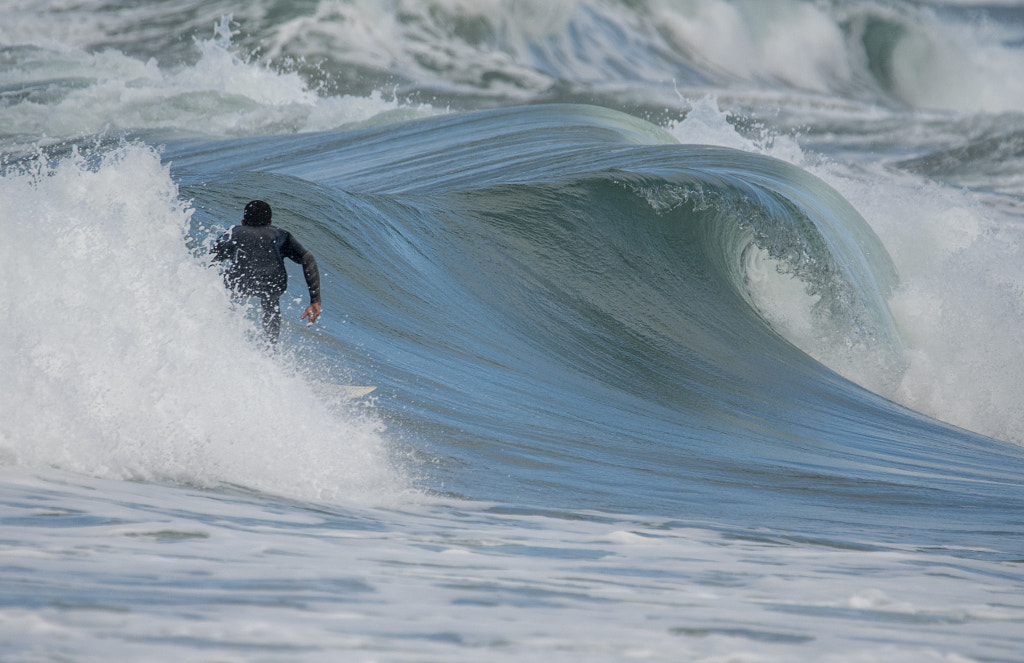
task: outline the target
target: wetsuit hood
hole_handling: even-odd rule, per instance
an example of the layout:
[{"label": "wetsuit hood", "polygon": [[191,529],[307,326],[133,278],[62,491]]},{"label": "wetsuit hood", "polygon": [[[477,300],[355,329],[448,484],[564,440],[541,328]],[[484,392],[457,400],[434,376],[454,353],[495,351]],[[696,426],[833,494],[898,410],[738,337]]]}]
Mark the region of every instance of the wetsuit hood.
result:
[{"label": "wetsuit hood", "polygon": [[272,216],[272,211],[269,204],[261,200],[254,200],[245,205],[242,224],[248,226],[263,226],[271,224]]}]

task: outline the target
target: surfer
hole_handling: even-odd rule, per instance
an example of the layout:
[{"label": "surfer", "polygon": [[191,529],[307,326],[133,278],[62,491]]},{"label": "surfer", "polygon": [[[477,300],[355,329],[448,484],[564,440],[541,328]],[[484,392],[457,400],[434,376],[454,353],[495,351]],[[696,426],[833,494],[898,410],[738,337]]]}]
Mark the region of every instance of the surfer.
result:
[{"label": "surfer", "polygon": [[320,280],[316,259],[287,231],[271,225],[272,211],[269,203],[255,199],[245,206],[241,225],[235,225],[217,239],[210,251],[214,261],[229,261],[230,265],[225,274],[225,283],[235,296],[244,297],[257,296],[261,299],[263,328],[269,341],[275,345],[279,337],[281,316],[279,300],[286,290],[288,278],[283,259],[288,258],[301,265],[310,295],[310,303],[300,318],[311,324],[319,317],[321,310]]}]

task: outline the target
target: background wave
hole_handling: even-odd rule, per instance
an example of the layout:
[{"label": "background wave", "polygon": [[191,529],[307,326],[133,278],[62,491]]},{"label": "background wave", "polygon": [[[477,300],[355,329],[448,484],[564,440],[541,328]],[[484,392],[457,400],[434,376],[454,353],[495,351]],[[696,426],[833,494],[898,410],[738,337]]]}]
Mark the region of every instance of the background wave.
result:
[{"label": "background wave", "polygon": [[585,95],[628,104],[662,103],[673,87],[729,89],[779,89],[924,109],[1008,111],[1022,107],[1024,84],[1015,83],[1021,42],[1020,11],[1015,6],[992,3],[913,3],[879,0],[830,2],[719,0],[709,2],[585,0],[555,2],[508,0],[468,3],[455,0],[353,1],[296,3],[285,0],[260,0],[242,5],[224,0],[217,2],[154,2],[121,10],[96,11],[92,3],[75,4],[43,17],[32,2],[16,3],[6,10],[2,41],[45,42],[51,40],[96,52],[110,48],[143,61],[151,57],[167,68],[196,62],[192,38],[205,39],[222,16],[234,17],[234,39],[242,51],[301,73],[314,89],[363,95],[385,88],[428,102],[459,105],[544,99],[574,101]]}]

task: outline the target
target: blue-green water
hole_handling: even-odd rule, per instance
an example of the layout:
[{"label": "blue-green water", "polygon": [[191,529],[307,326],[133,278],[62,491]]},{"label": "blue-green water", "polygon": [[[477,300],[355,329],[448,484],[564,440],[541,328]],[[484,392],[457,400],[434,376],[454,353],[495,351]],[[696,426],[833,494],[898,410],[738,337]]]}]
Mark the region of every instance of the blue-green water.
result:
[{"label": "blue-green water", "polygon": [[[1010,7],[900,3],[455,3],[228,3],[2,8],[0,83],[4,249],[0,501],[0,648],[6,660],[849,660],[1015,660],[1020,645],[1024,484],[1021,295],[1018,151],[1023,93],[1005,78],[1019,63],[1023,14]],[[260,347],[253,308],[230,302],[205,247],[258,197],[319,259],[325,314],[311,329],[297,319],[307,301],[298,267],[292,273],[279,352]],[[339,384],[376,384],[372,398],[344,401]]]}]

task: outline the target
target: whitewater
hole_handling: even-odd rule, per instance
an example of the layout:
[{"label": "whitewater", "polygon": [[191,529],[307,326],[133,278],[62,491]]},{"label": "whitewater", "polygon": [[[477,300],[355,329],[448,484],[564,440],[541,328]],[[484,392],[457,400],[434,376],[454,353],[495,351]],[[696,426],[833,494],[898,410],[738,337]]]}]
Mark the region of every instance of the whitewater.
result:
[{"label": "whitewater", "polygon": [[[1019,661],[1024,647],[1024,223],[1024,83],[1024,11],[1013,2],[819,1],[407,0],[110,3],[10,1],[0,5],[0,469],[0,657],[5,661]],[[207,249],[255,197],[318,258],[325,313],[312,328],[298,319],[308,300],[299,266],[291,265],[280,347],[270,351],[260,340],[258,302],[232,301]],[[345,384],[376,385],[371,397],[346,399]]]}]

